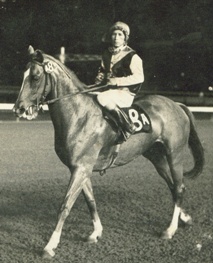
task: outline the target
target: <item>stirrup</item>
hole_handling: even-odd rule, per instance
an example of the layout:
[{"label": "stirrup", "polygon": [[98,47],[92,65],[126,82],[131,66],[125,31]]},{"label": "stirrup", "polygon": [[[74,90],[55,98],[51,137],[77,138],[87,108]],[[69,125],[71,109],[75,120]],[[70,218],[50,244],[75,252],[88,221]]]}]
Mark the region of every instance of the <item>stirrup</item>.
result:
[{"label": "stirrup", "polygon": [[136,128],[134,124],[130,125],[132,126],[129,126],[128,130],[126,129],[122,129],[121,127],[121,132],[123,136],[125,142],[126,141],[130,138],[130,136],[134,134],[136,130]]},{"label": "stirrup", "polygon": [[130,136],[133,134],[126,131],[122,131],[121,133],[122,133],[124,141],[127,141],[130,137]]},{"label": "stirrup", "polygon": [[127,132],[131,134],[134,134],[136,130],[136,126],[132,123],[131,124],[130,123],[126,129]]}]

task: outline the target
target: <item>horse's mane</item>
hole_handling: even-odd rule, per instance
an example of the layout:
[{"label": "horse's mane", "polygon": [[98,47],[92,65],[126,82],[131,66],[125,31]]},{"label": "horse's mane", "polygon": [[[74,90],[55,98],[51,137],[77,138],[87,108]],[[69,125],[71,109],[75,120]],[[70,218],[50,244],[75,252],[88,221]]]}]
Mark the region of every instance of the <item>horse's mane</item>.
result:
[{"label": "horse's mane", "polygon": [[81,90],[85,90],[86,86],[87,88],[86,84],[85,84],[79,80],[76,74],[62,63],[57,59],[49,55],[45,54],[43,54],[45,58],[49,59],[55,62],[66,74],[72,81],[75,86]]}]

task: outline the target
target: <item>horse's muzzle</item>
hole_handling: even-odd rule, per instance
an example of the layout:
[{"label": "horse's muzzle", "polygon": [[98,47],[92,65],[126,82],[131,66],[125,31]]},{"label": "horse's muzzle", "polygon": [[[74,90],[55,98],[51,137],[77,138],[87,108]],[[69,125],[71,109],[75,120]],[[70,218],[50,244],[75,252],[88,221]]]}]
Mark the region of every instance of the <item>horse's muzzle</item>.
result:
[{"label": "horse's muzzle", "polygon": [[26,109],[23,107],[17,107],[16,104],[13,108],[13,111],[16,116],[20,118],[24,118],[28,120],[31,120],[37,118],[38,114],[38,107],[35,105],[31,105],[26,108]]}]

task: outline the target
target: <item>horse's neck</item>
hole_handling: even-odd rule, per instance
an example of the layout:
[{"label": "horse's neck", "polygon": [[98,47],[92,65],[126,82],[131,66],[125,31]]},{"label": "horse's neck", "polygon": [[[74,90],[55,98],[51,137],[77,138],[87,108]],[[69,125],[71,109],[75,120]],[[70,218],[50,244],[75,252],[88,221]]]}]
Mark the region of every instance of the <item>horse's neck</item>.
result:
[{"label": "horse's neck", "polygon": [[72,120],[73,125],[81,118],[85,116],[88,111],[96,110],[92,108],[98,108],[94,104],[93,98],[89,96],[81,94],[79,93],[84,89],[84,85],[75,76],[70,75],[70,76],[63,72],[59,72],[54,80],[54,85],[52,85],[52,89],[49,100],[54,102],[50,104],[49,110],[50,108],[50,113],[53,121],[56,122],[56,125],[62,125],[66,122],[70,122]]},{"label": "horse's neck", "polygon": [[76,86],[71,77],[72,76],[67,75],[65,72],[61,71],[56,78],[55,88],[54,93],[56,93],[55,96],[57,96],[59,98],[63,98],[65,96],[70,95],[68,94],[73,95],[79,92],[80,92],[80,88],[77,86]]},{"label": "horse's neck", "polygon": [[54,85],[52,85],[52,90],[50,96],[52,100],[56,99],[56,101],[49,105],[50,112],[53,123],[56,129],[62,126],[65,128],[70,126],[75,127],[76,130],[79,125],[79,120],[83,120],[88,118],[88,114],[93,113],[99,111],[101,115],[101,111],[94,102],[93,98],[87,95],[79,94],[83,90],[86,85],[79,81],[75,74],[62,66],[58,66],[58,68],[54,76]]},{"label": "horse's neck", "polygon": [[53,71],[50,75],[50,79],[51,91],[48,96],[51,99],[56,99],[56,97],[62,97],[69,94],[73,94],[77,93],[85,87],[86,85],[82,83],[72,71],[71,71],[64,65],[60,62],[54,58],[48,55],[44,55],[46,56],[45,58],[47,62],[51,62],[54,66],[54,70]]},{"label": "horse's neck", "polygon": [[85,127],[92,127],[87,129],[93,131],[93,124],[91,116],[93,116],[99,110],[101,116],[101,111],[94,102],[92,98],[85,95],[79,95],[81,94],[61,100],[49,106],[49,110],[50,114],[53,124],[55,132],[55,138],[60,138],[58,144],[66,144],[67,137],[72,138],[78,136]]}]

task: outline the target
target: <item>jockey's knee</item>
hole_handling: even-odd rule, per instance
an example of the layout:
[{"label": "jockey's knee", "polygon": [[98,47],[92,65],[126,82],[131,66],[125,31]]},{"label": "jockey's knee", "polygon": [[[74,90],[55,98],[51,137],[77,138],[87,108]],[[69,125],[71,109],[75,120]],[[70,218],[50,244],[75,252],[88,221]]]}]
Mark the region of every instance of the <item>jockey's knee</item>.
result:
[{"label": "jockey's knee", "polygon": [[100,93],[99,95],[98,93],[97,100],[99,103],[101,105],[109,110],[114,110],[116,107],[115,101],[114,103],[109,97],[102,93]]}]

